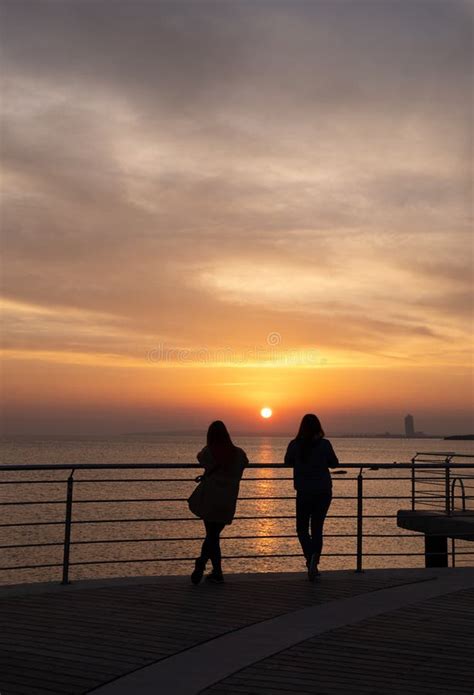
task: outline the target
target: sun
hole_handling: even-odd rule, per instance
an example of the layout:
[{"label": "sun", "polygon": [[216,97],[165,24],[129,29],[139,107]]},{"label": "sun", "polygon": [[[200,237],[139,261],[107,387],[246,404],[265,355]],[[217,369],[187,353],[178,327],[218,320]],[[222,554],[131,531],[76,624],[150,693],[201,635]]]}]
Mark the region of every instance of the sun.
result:
[{"label": "sun", "polygon": [[263,407],[260,412],[261,416],[266,419],[270,418],[272,415],[272,409],[268,407]]}]

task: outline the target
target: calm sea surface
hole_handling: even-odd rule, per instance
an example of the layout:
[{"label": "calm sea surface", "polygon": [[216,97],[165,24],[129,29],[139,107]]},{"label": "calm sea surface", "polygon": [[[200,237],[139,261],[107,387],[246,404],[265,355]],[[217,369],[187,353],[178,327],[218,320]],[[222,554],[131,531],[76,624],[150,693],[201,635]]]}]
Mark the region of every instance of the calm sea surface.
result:
[{"label": "calm sea surface", "polygon": [[[202,523],[190,517],[186,503],[176,498],[187,498],[194,487],[197,470],[141,471],[75,471],[71,578],[155,574],[181,574],[190,572],[190,559],[198,554]],[[35,526],[1,527],[0,545],[50,544],[35,548],[2,549],[2,568],[43,564],[42,568],[11,569],[0,573],[1,583],[55,580],[60,576],[60,567],[47,567],[62,563],[62,549],[66,471],[50,472],[1,472],[0,481],[24,481],[0,486],[1,524],[42,523]],[[223,547],[227,571],[286,571],[303,569],[301,557],[267,557],[272,555],[299,554],[299,546],[294,536],[294,493],[287,469],[249,470],[244,475],[236,520],[226,529]],[[131,463],[194,463],[197,451],[204,445],[203,437],[191,435],[130,435],[111,437],[17,437],[0,440],[1,464],[30,464]],[[364,567],[422,566],[422,538],[408,534],[399,539],[395,516],[397,509],[409,507],[410,484],[407,471],[366,471],[364,475]],[[345,463],[407,463],[416,451],[474,453],[473,442],[430,439],[331,438],[343,468]],[[322,568],[335,569],[355,567],[355,519],[356,471],[348,469],[347,474],[333,476],[335,496],[325,528],[326,536]],[[235,437],[236,443],[245,449],[252,463],[281,463],[286,449],[288,437]],[[473,564],[470,555],[458,555],[457,564]],[[40,503],[21,506],[4,504],[19,501]],[[40,486],[27,481],[41,481]]]}]

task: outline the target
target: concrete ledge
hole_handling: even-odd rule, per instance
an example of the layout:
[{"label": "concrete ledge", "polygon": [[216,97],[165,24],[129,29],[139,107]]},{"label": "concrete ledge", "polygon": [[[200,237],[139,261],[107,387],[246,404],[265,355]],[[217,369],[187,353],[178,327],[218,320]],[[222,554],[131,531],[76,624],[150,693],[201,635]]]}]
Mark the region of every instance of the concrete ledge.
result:
[{"label": "concrete ledge", "polygon": [[453,512],[449,517],[446,513],[426,510],[399,510],[397,514],[397,525],[402,528],[430,535],[438,535],[468,541],[474,541],[474,510],[469,510],[462,512]]}]

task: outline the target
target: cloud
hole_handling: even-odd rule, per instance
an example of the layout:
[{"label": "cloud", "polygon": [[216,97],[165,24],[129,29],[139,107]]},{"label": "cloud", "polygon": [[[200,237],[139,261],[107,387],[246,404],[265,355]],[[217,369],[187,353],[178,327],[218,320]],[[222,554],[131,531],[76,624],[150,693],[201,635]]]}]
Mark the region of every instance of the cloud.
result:
[{"label": "cloud", "polygon": [[223,341],[244,344],[283,324],[293,344],[316,340],[326,349],[381,352],[390,347],[415,356],[426,355],[432,345],[469,336],[464,317],[469,309],[470,265],[459,261],[460,248],[466,256],[471,184],[469,145],[472,135],[470,100],[471,48],[466,3],[385,2],[381,3],[195,2],[3,2],[4,117],[3,290],[10,301],[41,307],[45,313],[30,323],[8,317],[9,346],[111,353],[113,344],[121,354],[138,356],[153,339],[198,345]]}]

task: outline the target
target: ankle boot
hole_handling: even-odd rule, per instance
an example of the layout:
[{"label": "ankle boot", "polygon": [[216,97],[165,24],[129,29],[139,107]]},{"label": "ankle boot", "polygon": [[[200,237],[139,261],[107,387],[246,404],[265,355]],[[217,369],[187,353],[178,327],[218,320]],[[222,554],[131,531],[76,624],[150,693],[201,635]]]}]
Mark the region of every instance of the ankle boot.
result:
[{"label": "ankle boot", "polygon": [[206,564],[206,560],[200,557],[195,560],[195,567],[191,575],[191,580],[194,585],[199,584],[203,576],[205,570]]},{"label": "ankle boot", "polygon": [[206,576],[206,581],[210,582],[211,583],[219,584],[224,582],[224,579],[223,574],[221,570],[213,569],[211,573]]}]

